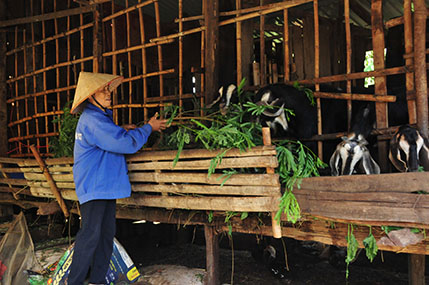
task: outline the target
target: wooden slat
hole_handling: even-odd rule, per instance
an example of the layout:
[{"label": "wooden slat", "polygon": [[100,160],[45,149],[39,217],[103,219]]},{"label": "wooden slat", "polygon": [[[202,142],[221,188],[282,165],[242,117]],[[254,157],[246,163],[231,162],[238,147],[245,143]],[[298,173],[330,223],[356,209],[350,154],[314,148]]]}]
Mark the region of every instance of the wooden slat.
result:
[{"label": "wooden slat", "polygon": [[24,179],[18,179],[4,178],[0,178],[0,183],[4,184],[17,185],[27,185],[27,181]]},{"label": "wooden slat", "polygon": [[206,210],[227,211],[250,212],[270,212],[278,209],[277,202],[275,202],[273,198],[269,197],[194,197],[172,196],[133,195],[131,198],[122,199],[118,199],[118,204],[122,204],[152,207],[172,208],[179,209]]},{"label": "wooden slat", "polygon": [[414,194],[391,192],[383,192],[379,191],[375,192],[350,193],[342,192],[335,192],[334,195],[332,191],[320,191],[299,189],[294,191],[295,195],[299,195],[301,197],[316,204],[319,201],[326,201],[361,202],[371,202],[375,205],[382,205],[395,207],[408,208],[412,209],[415,208],[429,208],[429,195],[425,194]]},{"label": "wooden slat", "polygon": [[[180,173],[172,172],[170,173],[130,173],[129,176],[131,182],[146,182],[169,183],[198,183],[214,185],[219,185],[223,183],[226,178],[223,174],[214,174],[208,177],[207,173]],[[235,174],[225,181],[224,185],[248,185],[271,186],[280,186],[279,178],[277,174]]]},{"label": "wooden slat", "polygon": [[[30,191],[33,196],[38,197],[55,198],[52,192],[49,188],[42,188],[34,187],[30,187]],[[78,199],[75,191],[73,190],[68,190],[60,189],[61,197],[62,195],[63,199],[77,201]]]},{"label": "wooden slat", "polygon": [[[177,154],[177,150],[173,150],[169,151],[145,151],[132,155],[127,156],[127,162],[142,161],[148,161],[173,160]],[[258,146],[244,152],[242,152],[238,149],[232,149],[225,153],[224,157],[235,157],[258,156],[263,156],[276,155],[275,146]],[[215,157],[223,151],[221,150],[217,150],[193,149],[189,149],[187,150],[183,150],[180,154],[179,159],[202,158],[211,158]]]},{"label": "wooden slat", "polygon": [[0,157],[0,163],[11,163],[15,164],[22,163],[26,161],[26,159],[14,158],[4,157]]},{"label": "wooden slat", "polygon": [[[39,181],[27,181],[29,186],[33,187],[37,187],[49,189],[49,185],[46,180],[45,182]],[[63,189],[75,189],[75,185],[74,182],[56,182],[58,188]]]},{"label": "wooden slat", "polygon": [[[65,157],[63,158],[56,158],[46,159],[45,162],[46,165],[68,165],[73,164],[73,158],[71,157]],[[38,166],[38,164],[36,160],[34,159],[19,159],[21,160],[17,161],[18,165],[22,167],[25,166]]]},{"label": "wooden slat", "polygon": [[[173,167],[172,161],[151,162],[147,162],[136,164],[129,164],[128,169],[129,171],[136,170],[159,170],[163,169],[168,170],[196,170],[209,169],[211,163],[211,159],[207,159],[203,160],[180,161]],[[244,166],[247,168],[253,167],[258,168],[262,168],[269,167],[276,168],[278,165],[276,157],[244,157],[240,158],[223,158],[220,164],[216,165],[216,169],[235,168],[240,168]]]},{"label": "wooden slat", "polygon": [[329,190],[333,193],[338,192],[360,192],[364,191],[373,192],[381,191],[385,190],[391,192],[402,192],[406,193],[423,190],[429,192],[429,176],[427,172],[420,172],[416,173],[401,173],[372,175],[358,175],[334,177],[320,177],[306,178],[302,180],[301,189],[322,190]]},{"label": "wooden slat", "polygon": [[6,168],[0,167],[0,172],[9,173],[20,173],[22,172],[20,168]]},{"label": "wooden slat", "polygon": [[[53,174],[52,177],[55,182],[73,182],[73,174]],[[24,173],[24,177],[28,180],[45,181],[46,181],[46,179],[43,174],[33,173]]]},{"label": "wooden slat", "polygon": [[200,194],[223,195],[234,195],[257,196],[270,196],[279,195],[280,191],[279,187],[271,186],[230,186],[226,185],[222,186],[198,185],[184,184],[164,185],[144,184],[138,184],[134,183],[132,186],[132,192],[148,192],[171,193],[183,193],[189,194],[193,193]]},{"label": "wooden slat", "polygon": [[316,215],[326,217],[338,218],[351,220],[370,221],[384,221],[387,226],[390,221],[395,222],[409,222],[427,224],[429,223],[429,210],[425,209],[417,209],[386,206],[371,202],[355,202],[333,201],[311,201],[299,195],[295,195],[300,206],[302,212],[312,215]]}]

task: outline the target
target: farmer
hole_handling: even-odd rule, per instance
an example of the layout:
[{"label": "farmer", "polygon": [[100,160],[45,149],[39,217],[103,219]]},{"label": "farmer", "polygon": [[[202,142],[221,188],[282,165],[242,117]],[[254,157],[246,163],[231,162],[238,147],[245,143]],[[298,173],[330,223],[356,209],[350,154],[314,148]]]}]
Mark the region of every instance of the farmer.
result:
[{"label": "farmer", "polygon": [[73,257],[67,285],[82,285],[90,268],[89,284],[105,284],[105,279],[113,249],[113,240],[115,235],[116,221],[115,217],[116,207],[116,199],[129,197],[131,193],[131,187],[127,173],[127,167],[124,154],[131,154],[137,152],[146,142],[152,131],[160,131],[166,129],[166,120],[157,120],[156,115],[149,120],[148,124],[138,128],[134,125],[118,126],[112,121],[112,111],[107,109],[111,104],[111,92],[121,84],[123,77],[115,75],[98,73],[80,72],[71,113],[74,114],[83,110],[76,129],[75,138],[73,175],[80,206],[82,226],[77,235],[75,243]]}]

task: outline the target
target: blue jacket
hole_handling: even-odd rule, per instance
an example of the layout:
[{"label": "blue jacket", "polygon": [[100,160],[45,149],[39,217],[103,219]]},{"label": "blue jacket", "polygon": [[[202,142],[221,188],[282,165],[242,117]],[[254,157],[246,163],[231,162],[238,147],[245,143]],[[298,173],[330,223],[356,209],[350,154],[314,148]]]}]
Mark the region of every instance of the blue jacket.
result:
[{"label": "blue jacket", "polygon": [[100,108],[88,103],[80,117],[77,126],[75,135],[74,160],[73,173],[76,191],[80,204],[84,203],[91,200],[104,199],[116,199],[129,197],[131,194],[131,186],[129,180],[126,162],[124,154],[129,154],[137,152],[146,142],[152,131],[152,127],[148,124],[134,130],[127,131],[114,123],[112,117],[112,111],[103,112]]}]

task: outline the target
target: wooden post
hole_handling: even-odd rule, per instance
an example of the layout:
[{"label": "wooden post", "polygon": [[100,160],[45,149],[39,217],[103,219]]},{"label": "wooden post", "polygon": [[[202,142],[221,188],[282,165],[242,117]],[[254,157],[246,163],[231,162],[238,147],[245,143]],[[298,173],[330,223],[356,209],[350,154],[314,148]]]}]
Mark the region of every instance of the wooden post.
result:
[{"label": "wooden post", "polygon": [[219,275],[219,251],[218,236],[213,226],[205,225],[204,226],[205,237],[206,243],[206,261],[207,281],[207,285],[216,285],[220,284]]},{"label": "wooden post", "polygon": [[[374,70],[381,70],[385,68],[384,53],[385,46],[383,17],[382,8],[382,0],[372,0],[371,9],[372,32],[372,36],[374,59]],[[388,127],[388,122],[387,103],[383,102],[376,102],[376,121],[378,129]],[[378,141],[379,162],[382,172],[387,172],[388,160],[387,161],[388,153],[388,141]],[[386,78],[385,76],[377,76],[375,79],[375,95],[387,95]]]},{"label": "wooden post", "polygon": [[[413,26],[412,21],[411,0],[404,0],[403,6],[404,8],[404,33],[405,53],[409,54],[413,53]],[[414,72],[407,72],[405,75],[406,80],[407,102],[408,106],[409,122],[411,124],[416,124],[416,100],[414,96],[407,95],[414,91]],[[413,58],[411,57],[405,59],[405,65],[408,66],[413,64]]]},{"label": "wooden post", "polygon": [[[320,50],[319,29],[319,25],[318,4],[318,0],[314,0],[313,2],[314,20],[313,18],[314,26],[314,78],[319,78],[320,74]],[[323,133],[322,110],[321,102],[320,98],[316,98],[317,113],[318,123],[318,135],[321,135]],[[323,160],[323,142],[319,140],[317,143],[318,147],[318,157]],[[315,91],[318,92],[320,91],[320,85],[315,83]]]},{"label": "wooden post", "polygon": [[408,276],[409,284],[414,285],[425,285],[425,255],[419,254],[408,254]]},{"label": "wooden post", "polygon": [[283,12],[284,19],[283,36],[283,40],[284,50],[283,48],[284,54],[284,82],[288,82],[290,79],[290,59],[289,38],[289,28],[288,21],[289,23],[288,16],[288,9],[284,9]]},{"label": "wooden post", "polygon": [[[414,3],[414,35],[420,35],[415,37],[414,38],[414,59],[415,81],[417,113],[417,126],[422,135],[427,138],[428,136],[428,105],[427,90],[426,59],[426,22],[427,12],[424,0],[416,0]],[[410,254],[408,261],[408,268],[409,284],[417,285],[421,285],[425,284],[425,255]]]},{"label": "wooden post", "polygon": [[[351,38],[350,15],[350,5],[349,0],[344,0],[344,13],[345,19],[346,41],[346,47],[347,53],[346,66],[346,70],[347,74],[350,74],[352,69],[352,47]],[[351,100],[347,100],[347,129],[349,132],[351,127],[352,111],[352,102]],[[352,93],[351,86],[351,81],[347,79],[347,93]]]},{"label": "wooden post", "polygon": [[69,212],[61,195],[56,185],[45,164],[37,150],[34,145],[31,145],[30,148],[43,173],[48,182],[53,193],[66,218],[70,217],[69,216]]},{"label": "wooden post", "polygon": [[102,58],[102,51],[103,53],[102,47],[103,43],[102,42],[102,25],[101,8],[99,4],[96,4],[94,10],[93,15],[94,19],[93,34],[93,53],[94,57],[93,64],[93,72],[97,73],[103,71]]},{"label": "wooden post", "polygon": [[[276,238],[281,238],[282,234],[280,222],[275,219],[276,213],[277,212],[272,212],[271,215],[272,228],[273,232],[273,237]],[[266,127],[265,126],[262,130],[263,140],[263,144],[267,146],[271,145],[271,141],[270,128]],[[275,172],[274,168],[266,168],[267,174],[271,174]],[[278,197],[274,197],[277,201],[279,204],[280,195],[280,191]]]},{"label": "wooden post", "polygon": [[212,102],[217,92],[218,76],[218,52],[219,30],[218,24],[219,10],[219,5],[218,0],[204,0],[203,11],[205,24],[206,28],[205,33],[205,72],[204,76],[205,82],[205,98],[207,104]]},{"label": "wooden post", "polygon": [[[260,25],[259,30],[260,36],[259,41],[260,39],[260,67],[259,71],[260,77],[260,86],[265,86],[267,82],[266,79],[266,70],[267,64],[266,60],[265,47],[265,16],[261,13],[260,20]],[[260,0],[260,6],[264,6],[264,0]]]},{"label": "wooden post", "polygon": [[415,81],[416,94],[417,116],[417,126],[422,135],[428,138],[428,105],[427,90],[426,59],[426,22],[427,12],[424,0],[416,0],[414,3],[415,10],[414,15],[414,34],[419,36],[414,37],[414,59]]},{"label": "wooden post", "polygon": [[[236,62],[237,69],[237,73],[236,84],[238,87],[242,79],[243,74],[242,65],[242,23],[243,22],[239,21],[236,24],[236,49],[237,63]],[[241,0],[236,0],[236,10],[240,10],[241,8]],[[238,13],[237,16],[240,16],[240,13]]]},{"label": "wooden post", "polygon": [[[8,148],[7,133],[7,96],[6,73],[6,32],[0,29],[0,156],[6,156]],[[0,21],[5,19],[6,15],[6,5],[5,1],[0,1]]]}]

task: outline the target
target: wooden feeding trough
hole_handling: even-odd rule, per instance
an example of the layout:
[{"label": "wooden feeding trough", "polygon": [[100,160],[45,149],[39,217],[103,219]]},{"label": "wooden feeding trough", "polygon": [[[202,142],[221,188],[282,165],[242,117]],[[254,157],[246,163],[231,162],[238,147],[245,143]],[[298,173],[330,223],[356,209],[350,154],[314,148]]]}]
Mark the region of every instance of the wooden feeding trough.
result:
[{"label": "wooden feeding trough", "polygon": [[[220,173],[209,175],[207,171],[210,167],[213,158],[224,151],[211,151],[199,149],[185,150],[180,153],[180,160],[173,166],[173,161],[178,151],[146,151],[127,157],[129,175],[132,186],[132,194],[130,198],[118,200],[118,204],[133,207],[152,207],[159,208],[216,211],[255,212],[268,212],[272,213],[273,236],[280,237],[280,224],[274,221],[275,214],[278,209],[278,201],[281,196],[281,189],[278,174],[272,173],[267,173],[266,169],[275,169],[278,165],[275,146],[259,146],[245,152],[235,149],[227,150],[220,162],[216,167],[218,173],[223,169],[239,169],[249,173],[227,175]],[[55,198],[52,188],[35,159],[11,159],[3,158],[2,162],[16,163],[18,167],[12,171],[23,173],[26,183],[19,181],[21,185],[28,184],[31,196]],[[69,200],[77,200],[74,188],[72,168],[73,161],[70,157],[62,159],[47,159],[45,163],[52,178],[64,199]],[[13,181],[2,179],[6,183]]]}]

